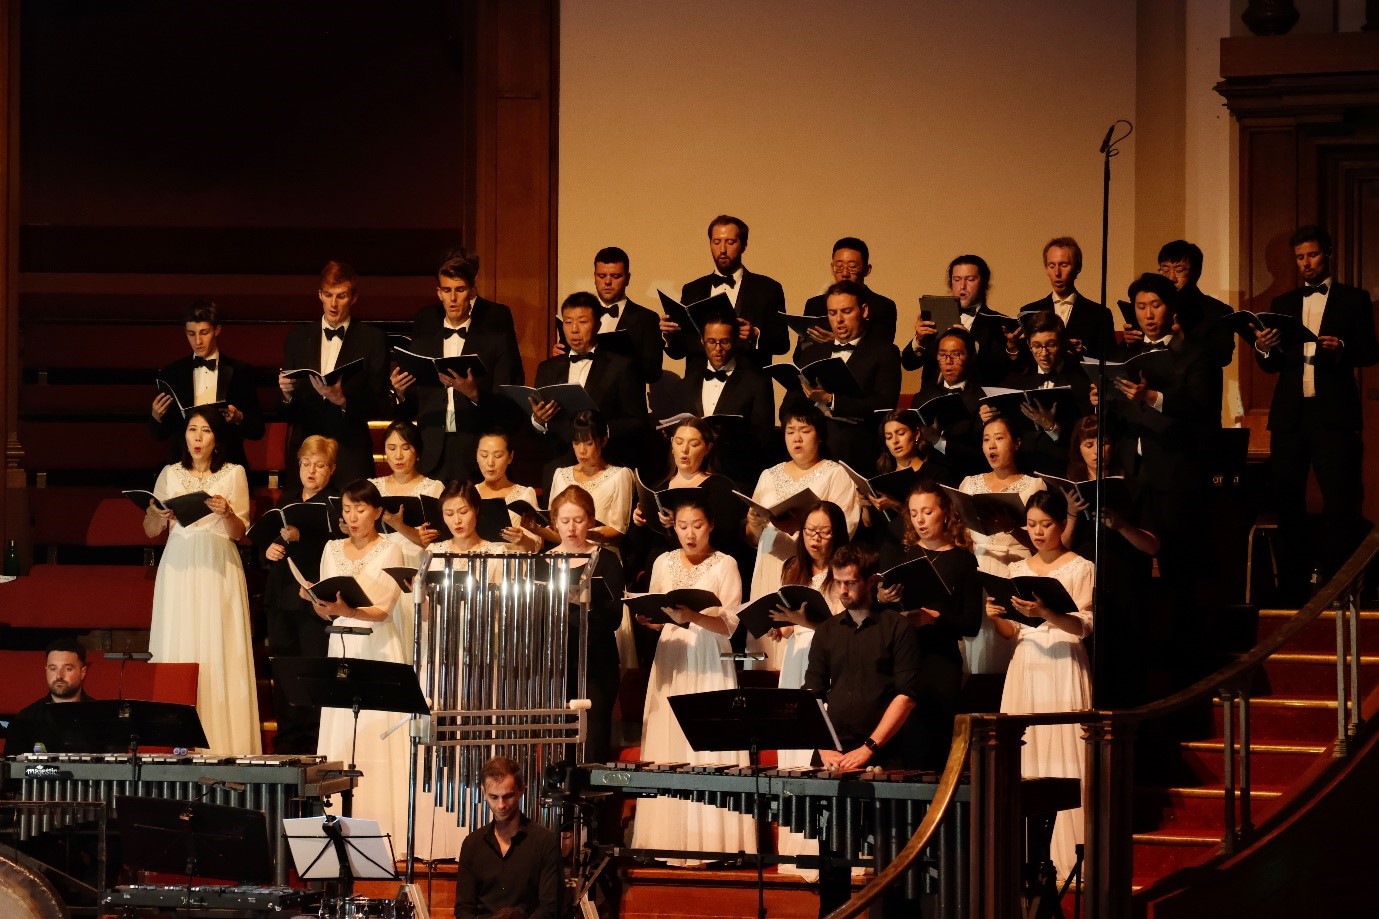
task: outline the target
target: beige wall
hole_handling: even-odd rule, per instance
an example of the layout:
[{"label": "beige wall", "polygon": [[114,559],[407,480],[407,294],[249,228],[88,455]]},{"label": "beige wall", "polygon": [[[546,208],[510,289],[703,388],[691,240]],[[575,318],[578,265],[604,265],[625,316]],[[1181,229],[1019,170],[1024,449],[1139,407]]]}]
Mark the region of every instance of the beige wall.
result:
[{"label": "beige wall", "polygon": [[[1038,255],[1049,236],[1067,233],[1080,238],[1088,259],[1080,287],[1094,297],[1098,292],[1102,161],[1097,150],[1106,128],[1117,118],[1136,118],[1136,4],[1067,0],[1054,6],[1022,0],[953,3],[883,0],[853,5],[807,0],[694,5],[622,0],[570,0],[561,7],[559,294],[590,287],[591,256],[601,245],[620,244],[632,254],[634,299],[654,306],[657,286],[671,293],[709,268],[705,232],[709,218],[724,211],[743,217],[753,229],[746,264],[783,282],[793,312],[828,283],[829,246],[840,235],[859,234],[872,247],[873,286],[901,303],[902,337],[918,294],[941,292],[948,259],[969,250],[988,258],[994,273],[993,305],[1008,312],[1048,291]],[[1134,266],[1136,147],[1134,137],[1114,163],[1110,289],[1123,288]]]}]

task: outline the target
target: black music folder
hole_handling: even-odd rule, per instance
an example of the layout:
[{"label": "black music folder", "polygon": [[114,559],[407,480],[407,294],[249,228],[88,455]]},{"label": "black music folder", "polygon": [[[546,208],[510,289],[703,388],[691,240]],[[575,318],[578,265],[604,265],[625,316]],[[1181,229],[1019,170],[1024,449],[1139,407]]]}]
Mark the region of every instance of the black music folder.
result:
[{"label": "black music folder", "polygon": [[1003,417],[1023,422],[1027,420],[1021,409],[1022,404],[1044,409],[1066,417],[1071,412],[1075,397],[1071,386],[1061,385],[1046,388],[1016,389],[1005,387],[982,387],[982,396],[978,403],[989,406]]},{"label": "black music folder", "polygon": [[985,305],[981,305],[974,316],[972,328],[974,332],[979,325],[993,324],[999,327],[1003,334],[1009,334],[1022,326],[1020,320],[997,311]]},{"label": "black music folder", "polygon": [[303,382],[309,379],[314,379],[327,386],[332,386],[344,379],[352,377],[363,368],[364,360],[360,358],[337,367],[328,373],[323,374],[315,369],[305,368],[281,371],[284,375],[295,381]]},{"label": "black music folder", "polygon": [[[382,507],[392,515],[401,512],[404,524],[417,529],[424,524],[430,524],[437,532],[440,540],[448,539],[452,534],[444,519],[442,506],[438,498],[428,494],[399,496],[382,496]],[[384,524],[385,532],[391,532],[391,528]]]},{"label": "black music folder", "polygon": [[805,585],[783,585],[779,590],[761,597],[739,610],[738,615],[740,621],[754,637],[760,638],[776,627],[789,624],[774,621],[774,612],[779,607],[797,609],[803,606],[807,620],[817,625],[830,619],[833,614],[823,594],[816,589]]},{"label": "black music folder", "polygon": [[963,523],[967,528],[984,535],[993,535],[1009,531],[1023,526],[1026,518],[1025,501],[1016,492],[1006,492],[969,495],[947,485],[942,485],[944,492],[948,494]]},{"label": "black music folder", "polygon": [[807,337],[809,329],[814,328],[829,331],[829,326],[826,316],[796,315],[781,311],[777,314],[789,329],[801,336]]},{"label": "black music folder", "polygon": [[663,593],[625,593],[624,601],[631,615],[643,617],[654,623],[671,624],[688,627],[686,623],[681,623],[665,612],[665,608],[684,606],[695,612],[723,605],[718,597],[710,591],[696,588],[682,588]]},{"label": "black music folder", "polygon": [[1249,343],[1253,345],[1253,327],[1263,330],[1278,329],[1282,336],[1280,347],[1288,347],[1317,341],[1317,334],[1313,332],[1295,315],[1271,312],[1256,313],[1242,309],[1221,317],[1218,321],[1224,323]]},{"label": "black music folder", "polygon": [[396,346],[392,348],[390,356],[400,369],[413,376],[418,386],[443,386],[440,377],[441,373],[454,373],[463,378],[472,373],[475,379],[487,375],[487,370],[480,357],[475,354],[464,354],[448,357],[432,357],[419,354]]},{"label": "black music folder", "polygon": [[671,696],[668,701],[691,747],[697,751],[748,750],[841,750],[841,743],[828,715],[823,700],[808,690],[755,687],[731,689]]},{"label": "black music folder", "polygon": [[597,409],[596,405],[583,386],[575,383],[560,383],[539,388],[517,385],[500,385],[498,391],[524,409],[529,417],[532,413],[531,398],[539,402],[555,401],[559,406],[561,411],[572,415],[581,411]]},{"label": "black music folder", "polygon": [[265,548],[279,539],[281,530],[288,525],[297,528],[303,540],[318,540],[328,538],[334,530],[330,506],[323,502],[297,502],[281,508],[270,508],[245,532],[248,538],[257,548]]},{"label": "black music folder", "polygon": [[[1106,377],[1111,380],[1122,379],[1138,383],[1142,374],[1151,387],[1162,390],[1171,378],[1173,370],[1174,356],[1171,350],[1164,348],[1140,353],[1123,362],[1104,361],[1104,365]],[[1107,387],[1112,395],[1119,398],[1124,398],[1118,387]],[[1088,361],[1088,371],[1097,364],[1093,361]]]},{"label": "black music folder", "polygon": [[919,473],[908,467],[868,478],[841,461],[840,464],[861,493],[870,498],[888,497],[904,505],[910,493],[919,480]]},{"label": "black music folder", "polygon": [[1129,301],[1121,299],[1117,300],[1117,304],[1126,325],[1133,329],[1138,329],[1138,317],[1134,305]]},{"label": "black music folder", "polygon": [[179,524],[186,527],[211,514],[206,502],[211,496],[205,491],[197,491],[160,501],[151,491],[139,489],[127,489],[120,492],[145,514],[150,503],[161,510],[172,510]]},{"label": "black music folder", "polygon": [[157,391],[167,395],[173,399],[180,416],[185,419],[193,410],[206,410],[220,415],[230,402],[224,400],[206,403],[187,405],[183,403],[173,386],[160,376],[154,380]]},{"label": "black music folder", "polygon": [[[1121,476],[1108,476],[1103,478],[1102,496],[1103,510],[1123,513],[1129,509],[1132,504],[1127,480]],[[1075,491],[1088,506],[1080,515],[1089,519],[1092,514],[1096,488],[1096,479],[1077,482],[1044,473],[1034,473],[1046,481],[1048,488],[1065,492],[1069,490]]]},{"label": "black music folder", "polygon": [[1027,616],[1016,611],[1010,601],[1013,596],[1028,601],[1039,600],[1052,612],[1065,614],[1078,611],[1078,606],[1061,582],[1052,577],[1027,575],[1007,578],[985,572],[979,572],[983,587],[992,600],[1005,608],[1002,617],[1036,628],[1047,624],[1045,619]]},{"label": "black music folder", "polygon": [[345,575],[336,576],[324,579],[312,584],[304,577],[291,558],[287,558],[289,568],[299,584],[313,599],[323,602],[334,602],[337,597],[349,607],[356,609],[373,607],[374,603],[355,578]]},{"label": "black music folder", "polygon": [[501,498],[481,498],[477,512],[476,530],[481,539],[491,542],[503,543],[503,530],[513,526],[506,501]]},{"label": "black music folder", "polygon": [[683,412],[660,420],[655,425],[657,431],[665,431],[676,427],[685,421],[698,419],[706,422],[716,427],[724,427],[740,425],[744,423],[743,415],[729,413],[698,416],[688,412]]},{"label": "black music folder", "polygon": [[887,586],[900,586],[902,593],[899,606],[905,610],[915,610],[926,607],[933,608],[951,595],[952,591],[935,567],[927,554],[922,553],[915,558],[882,572],[881,577],[882,583]]},{"label": "black music folder", "polygon": [[790,362],[779,362],[768,365],[765,369],[766,373],[788,391],[802,391],[801,377],[808,381],[811,387],[820,388],[833,395],[840,395],[859,398],[866,394],[844,360],[838,356],[832,356],[800,367]]},{"label": "black music folder", "polygon": [[664,312],[669,320],[681,326],[680,334],[690,336],[697,342],[702,336],[702,330],[706,320],[717,314],[736,315],[732,302],[726,293],[720,293],[690,304],[684,304],[658,290],[658,295]]},{"label": "black music folder", "polygon": [[543,526],[550,526],[549,510],[538,507],[524,500],[519,499],[506,502],[506,508],[518,514],[522,519],[530,518]]},{"label": "black music folder", "polygon": [[921,319],[933,321],[940,334],[947,329],[960,325],[960,299],[949,295],[923,295],[918,298]]},{"label": "black music folder", "polygon": [[921,404],[912,403],[910,410],[916,414],[923,425],[936,427],[941,433],[954,424],[968,418],[970,414],[960,390],[952,390],[931,398]]},{"label": "black music folder", "polygon": [[770,507],[758,503],[749,496],[737,491],[732,493],[751,507],[769,518],[771,522],[778,530],[793,538],[803,526],[805,518],[810,508],[817,504],[820,500],[811,489],[806,488]]}]

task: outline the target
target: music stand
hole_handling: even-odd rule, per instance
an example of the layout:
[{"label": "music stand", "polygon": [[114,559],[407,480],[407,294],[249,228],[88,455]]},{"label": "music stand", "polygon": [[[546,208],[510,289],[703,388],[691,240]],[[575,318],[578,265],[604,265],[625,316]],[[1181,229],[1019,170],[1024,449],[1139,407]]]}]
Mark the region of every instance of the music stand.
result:
[{"label": "music stand", "polygon": [[[429,715],[430,708],[422,692],[417,674],[409,664],[356,658],[274,657],[270,661],[274,679],[279,682],[290,704],[310,707],[350,709],[354,716],[348,772],[353,775],[357,770],[355,759],[360,712],[365,710]],[[342,792],[343,816],[352,817],[353,787]]]},{"label": "music stand", "polygon": [[81,752],[126,752],[130,753],[133,781],[139,782],[141,765],[139,750],[141,746],[179,748],[208,747],[208,742],[196,708],[191,705],[139,700],[97,700],[81,703],[45,706],[45,714],[64,736],[73,738]]},{"label": "music stand", "polygon": [[192,908],[192,886],[194,877],[203,869],[211,869],[213,877],[238,883],[268,884],[272,878],[265,813],[258,810],[195,801],[127,796],[120,795],[115,798],[117,824],[123,841],[124,863],[128,868],[186,875],[185,905]]},{"label": "music stand", "polygon": [[[669,704],[692,749],[696,751],[748,750],[752,776],[760,775],[760,750],[765,749],[840,749],[841,744],[818,694],[806,690],[757,687],[740,687],[733,689],[670,696]],[[758,916],[762,919],[766,916],[763,861],[757,856]],[[754,818],[761,821],[764,796],[757,794]]]},{"label": "music stand", "polygon": [[[381,833],[378,821],[325,815],[321,817],[283,819],[283,828],[295,869],[302,880],[338,881],[338,894],[343,897],[351,896],[355,879],[398,880],[390,837]],[[329,851],[334,857],[325,857]]]}]

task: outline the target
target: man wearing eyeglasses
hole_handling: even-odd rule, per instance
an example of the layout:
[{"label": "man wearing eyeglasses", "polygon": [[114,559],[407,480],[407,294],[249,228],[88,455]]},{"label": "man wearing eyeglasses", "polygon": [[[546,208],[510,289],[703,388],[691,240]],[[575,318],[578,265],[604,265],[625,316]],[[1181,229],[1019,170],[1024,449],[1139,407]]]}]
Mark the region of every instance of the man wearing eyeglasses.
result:
[{"label": "man wearing eyeglasses", "polygon": [[1064,322],[1069,351],[1092,358],[1109,357],[1115,346],[1114,323],[1109,309],[1079,293],[1074,286],[1082,268],[1082,252],[1076,240],[1068,236],[1051,239],[1043,249],[1043,264],[1052,290],[1049,295],[1021,307],[1020,314],[1039,311],[1052,311]]},{"label": "man wearing eyeglasses", "polygon": [[[834,282],[849,281],[860,284],[865,292],[863,302],[868,310],[868,324],[872,334],[887,341],[894,341],[897,322],[897,309],[895,301],[872,290],[865,282],[872,272],[868,245],[858,237],[843,237],[834,243],[830,264],[830,269]],[[836,340],[826,323],[809,329],[807,334],[799,335],[792,361],[800,365],[803,349],[811,342],[833,344]],[[803,315],[826,319],[828,294],[826,292],[806,300]]]}]

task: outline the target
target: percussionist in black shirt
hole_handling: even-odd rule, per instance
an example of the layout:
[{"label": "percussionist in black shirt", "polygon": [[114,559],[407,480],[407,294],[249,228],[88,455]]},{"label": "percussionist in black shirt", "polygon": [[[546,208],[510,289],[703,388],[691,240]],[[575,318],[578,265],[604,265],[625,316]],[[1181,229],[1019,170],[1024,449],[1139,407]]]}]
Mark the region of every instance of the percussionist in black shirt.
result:
[{"label": "percussionist in black shirt", "polygon": [[455,909],[457,919],[483,919],[498,916],[531,919],[555,919],[562,915],[560,907],[562,882],[560,848],[557,836],[541,824],[530,821],[522,812],[521,803],[526,786],[520,767],[513,759],[501,756],[490,759],[481,770],[483,794],[494,820],[464,839],[459,857]]},{"label": "percussionist in black shirt", "polygon": [[[92,752],[80,737],[72,735],[70,729],[59,729],[47,716],[51,705],[92,701],[83,688],[87,672],[86,649],[72,639],[59,639],[48,646],[45,667],[48,693],[16,714],[9,724],[5,746],[5,755],[10,756],[36,752]],[[35,745],[42,745],[42,751],[35,751]]]}]

